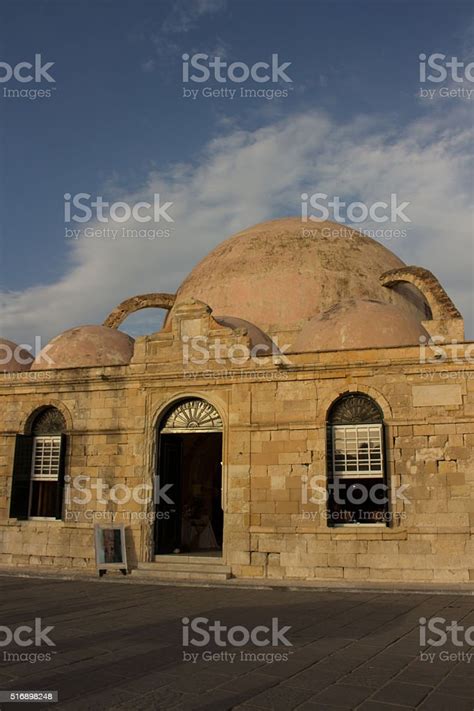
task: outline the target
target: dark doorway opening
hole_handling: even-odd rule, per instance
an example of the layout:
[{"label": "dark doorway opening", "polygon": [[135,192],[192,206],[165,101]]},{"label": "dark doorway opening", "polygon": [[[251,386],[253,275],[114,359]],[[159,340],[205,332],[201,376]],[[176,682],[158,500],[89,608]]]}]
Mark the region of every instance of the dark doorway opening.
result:
[{"label": "dark doorway opening", "polygon": [[159,435],[158,479],[161,495],[156,503],[155,554],[184,553],[221,554],[223,537],[223,516],[221,496],[222,486],[222,432],[201,432],[199,433],[176,433]]}]

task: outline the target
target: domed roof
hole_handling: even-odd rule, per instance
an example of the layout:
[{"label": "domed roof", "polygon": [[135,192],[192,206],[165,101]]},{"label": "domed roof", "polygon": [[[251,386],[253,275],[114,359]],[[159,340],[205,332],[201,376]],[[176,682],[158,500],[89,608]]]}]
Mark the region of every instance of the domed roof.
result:
[{"label": "domed roof", "polygon": [[99,325],[86,325],[67,330],[54,338],[49,343],[37,356],[32,366],[32,370],[44,370],[64,368],[90,367],[108,365],[119,365],[128,364],[133,354],[134,344],[134,339],[122,332],[115,329]]},{"label": "domed roof", "polygon": [[0,371],[7,372],[16,372],[29,370],[33,361],[33,356],[31,353],[14,342],[7,339],[0,338]]},{"label": "domed roof", "polygon": [[391,304],[368,300],[350,300],[333,307],[321,315],[310,320],[304,325],[293,346],[294,352],[340,350],[418,345],[420,336],[430,337],[427,332],[416,317]]},{"label": "domed roof", "polygon": [[207,303],[216,314],[229,313],[255,324],[270,335],[298,330],[305,321],[348,299],[372,299],[398,306],[403,312],[415,314],[420,320],[427,316],[425,300],[411,285],[400,285],[390,289],[382,286],[378,278],[385,272],[405,266],[402,261],[380,243],[345,225],[329,222],[303,223],[300,218],[288,217],[267,222],[251,227],[222,242],[193,269],[177,292],[176,303],[193,297]]},{"label": "domed roof", "polygon": [[277,352],[278,349],[269,336],[256,326],[246,320],[227,316],[216,316],[215,321],[223,326],[234,329],[244,329],[250,341],[250,347],[262,347],[262,352],[269,353]]}]

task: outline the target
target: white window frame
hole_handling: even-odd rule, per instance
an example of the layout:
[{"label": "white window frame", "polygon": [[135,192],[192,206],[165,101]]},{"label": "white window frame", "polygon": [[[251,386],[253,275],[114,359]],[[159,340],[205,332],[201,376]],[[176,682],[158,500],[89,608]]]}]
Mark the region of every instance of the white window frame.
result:
[{"label": "white window frame", "polygon": [[[332,472],[334,477],[343,478],[379,478],[385,476],[384,467],[383,434],[383,424],[373,424],[337,425],[332,425]],[[344,459],[343,468],[341,468],[341,460],[336,460],[336,438],[337,434],[343,434],[344,445],[343,454]],[[360,459],[360,444],[367,444],[367,459],[362,463]],[[375,438],[378,445],[378,454],[375,458],[370,447],[371,438]],[[352,470],[348,469],[348,453],[353,453],[354,458],[350,463],[356,467]],[[347,446],[348,442],[354,442],[356,447],[349,450]],[[349,441],[348,435],[353,435]],[[376,469],[370,467],[376,465]]]},{"label": "white window frame", "polygon": [[[29,512],[28,516],[29,520],[57,520],[55,516],[51,517],[47,516],[31,516],[33,488],[33,483],[39,481],[58,482],[60,469],[61,445],[61,435],[39,435],[34,437],[33,441],[33,445],[29,497]],[[46,457],[44,443],[51,443],[50,449]],[[39,464],[40,472],[36,474],[37,463],[37,456],[41,458]]]}]

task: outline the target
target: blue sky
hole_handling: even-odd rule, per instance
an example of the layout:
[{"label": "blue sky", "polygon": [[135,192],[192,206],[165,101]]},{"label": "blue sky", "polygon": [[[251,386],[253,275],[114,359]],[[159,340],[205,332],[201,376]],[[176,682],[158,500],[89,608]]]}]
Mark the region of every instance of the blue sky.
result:
[{"label": "blue sky", "polygon": [[[406,261],[432,269],[464,312],[472,335],[472,137],[474,100],[460,98],[420,99],[418,55],[439,52],[473,61],[473,7],[468,1],[340,0],[229,0],[143,1],[3,0],[0,27],[0,60],[13,66],[40,53],[44,62],[55,62],[50,73],[55,78],[51,98],[4,98],[2,89],[37,86],[13,81],[0,85],[0,224],[2,248],[1,284],[4,306],[2,331],[14,340],[29,343],[38,334],[47,340],[66,328],[83,323],[101,322],[114,305],[128,296],[149,291],[174,291],[191,267],[217,243],[239,229],[261,220],[300,212],[299,193],[321,191],[350,200],[376,201],[394,192],[413,203],[413,219],[407,238],[383,242]],[[149,199],[155,191],[174,203],[175,225],[170,239],[123,243],[65,238],[64,194],[81,192],[112,200]],[[290,62],[291,88],[287,97],[271,99],[183,98],[181,54],[198,52],[252,65],[277,53],[281,62]],[[152,327],[157,314],[143,313],[129,320],[132,335]]]}]

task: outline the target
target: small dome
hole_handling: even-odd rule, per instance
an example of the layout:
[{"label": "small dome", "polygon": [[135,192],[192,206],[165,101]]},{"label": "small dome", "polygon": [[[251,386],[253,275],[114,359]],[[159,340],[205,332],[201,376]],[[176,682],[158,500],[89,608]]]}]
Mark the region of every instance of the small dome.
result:
[{"label": "small dome", "polygon": [[350,300],[335,306],[319,316],[308,321],[303,327],[294,344],[293,350],[297,352],[314,351],[326,351],[418,345],[420,336],[430,337],[418,318],[394,305],[373,300]]},{"label": "small dome", "polygon": [[44,370],[64,368],[91,367],[109,365],[121,365],[128,364],[133,354],[134,344],[134,339],[122,332],[115,329],[99,325],[86,325],[67,330],[54,338],[50,342],[37,356],[32,366],[32,370]]},{"label": "small dome", "polygon": [[0,371],[7,372],[16,372],[29,370],[34,359],[33,355],[28,351],[17,344],[7,339],[0,338]]},{"label": "small dome", "polygon": [[255,325],[243,319],[225,316],[214,317],[219,325],[234,329],[243,329],[245,330],[250,341],[250,345],[252,348],[259,347],[265,347],[265,353],[270,354],[271,353],[278,352],[278,348],[267,334]]}]

